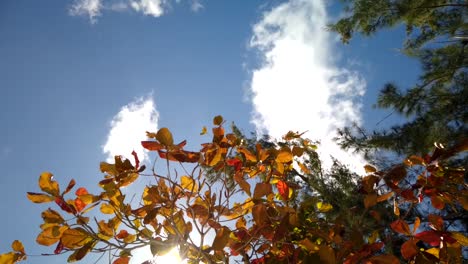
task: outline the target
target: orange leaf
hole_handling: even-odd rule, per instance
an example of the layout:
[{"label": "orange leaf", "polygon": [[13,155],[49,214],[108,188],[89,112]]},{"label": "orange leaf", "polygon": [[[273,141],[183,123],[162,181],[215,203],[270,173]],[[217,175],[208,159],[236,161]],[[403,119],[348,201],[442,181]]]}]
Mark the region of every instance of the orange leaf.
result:
[{"label": "orange leaf", "polygon": [[285,182],[281,180],[276,183],[278,191],[281,196],[285,201],[288,200],[289,196],[289,188],[286,182]]},{"label": "orange leaf", "polygon": [[416,255],[418,254],[419,250],[418,246],[416,245],[416,241],[412,239],[411,239],[407,241],[403,243],[403,244],[401,247],[401,253],[404,259],[405,258],[407,260],[411,259]]},{"label": "orange leaf", "polygon": [[121,230],[116,236],[117,239],[122,239],[126,238],[129,234],[126,230]]},{"label": "orange leaf", "polygon": [[89,193],[88,192],[84,187],[80,187],[82,188],[77,189],[75,193],[77,196],[85,195]]},{"label": "orange leaf", "polygon": [[112,264],[128,264],[130,259],[128,256],[123,256],[125,257],[120,257],[114,261],[113,262]]},{"label": "orange leaf", "polygon": [[157,142],[153,141],[142,141],[141,144],[145,149],[152,151],[157,151],[165,148],[164,147],[162,144],[161,144]]},{"label": "orange leaf", "polygon": [[411,234],[408,224],[404,221],[399,219],[395,221],[390,224],[391,228],[396,232],[406,235],[410,236]]}]

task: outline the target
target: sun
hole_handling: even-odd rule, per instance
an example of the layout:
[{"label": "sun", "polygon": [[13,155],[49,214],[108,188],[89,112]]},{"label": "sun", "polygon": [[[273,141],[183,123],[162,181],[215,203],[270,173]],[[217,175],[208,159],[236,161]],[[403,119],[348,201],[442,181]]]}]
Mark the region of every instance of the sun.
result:
[{"label": "sun", "polygon": [[186,262],[182,260],[176,247],[175,247],[169,251],[169,252],[162,256],[155,257],[153,261],[153,263],[160,264],[167,264],[165,263],[172,264],[181,264],[186,263]]}]

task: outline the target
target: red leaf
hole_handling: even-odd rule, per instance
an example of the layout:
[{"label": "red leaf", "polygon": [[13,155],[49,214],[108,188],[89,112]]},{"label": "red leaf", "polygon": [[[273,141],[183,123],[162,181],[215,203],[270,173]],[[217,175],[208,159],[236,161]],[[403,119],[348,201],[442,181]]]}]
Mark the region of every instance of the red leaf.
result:
[{"label": "red leaf", "polygon": [[151,141],[142,141],[141,143],[144,148],[151,151],[156,151],[166,148],[163,145],[158,143],[159,142]]},{"label": "red leaf", "polygon": [[232,158],[234,159],[230,159],[226,160],[226,164],[230,166],[233,166],[236,172],[240,170],[241,170],[242,166],[242,162],[238,159],[236,158]]},{"label": "red leaf", "polygon": [[134,156],[135,162],[135,169],[138,170],[139,168],[139,164],[140,162],[136,152],[133,150],[131,154]]},{"label": "red leaf", "polygon": [[76,183],[74,179],[72,179],[69,183],[67,187],[66,186],[66,190],[61,194],[63,195],[67,193],[74,187]]},{"label": "red leaf", "polygon": [[289,188],[286,182],[280,180],[280,181],[277,182],[277,188],[279,193],[282,197],[284,200],[288,200],[289,196]]},{"label": "red leaf", "polygon": [[81,212],[86,206],[86,202],[85,204],[80,198],[76,198],[74,201],[76,210],[77,212]]},{"label": "red leaf", "polygon": [[82,187],[80,187],[80,188],[76,190],[75,194],[78,196],[84,195],[88,194],[88,192],[86,188]]},{"label": "red leaf", "polygon": [[441,236],[440,232],[434,231],[430,230],[432,231],[426,231],[419,233],[415,235],[416,238],[421,240],[427,243],[432,246],[440,246]]},{"label": "red leaf", "polygon": [[408,225],[405,221],[401,220],[396,220],[390,224],[391,228],[396,232],[406,235],[410,236],[411,234],[411,233],[410,229]]},{"label": "red leaf", "polygon": [[54,254],[60,254],[61,252],[64,248],[64,246],[61,241],[57,244],[55,251],[54,249]]},{"label": "red leaf", "polygon": [[56,204],[63,210],[67,212],[72,214],[76,214],[76,209],[72,206],[71,206],[64,201],[63,197],[58,196],[55,200]]}]

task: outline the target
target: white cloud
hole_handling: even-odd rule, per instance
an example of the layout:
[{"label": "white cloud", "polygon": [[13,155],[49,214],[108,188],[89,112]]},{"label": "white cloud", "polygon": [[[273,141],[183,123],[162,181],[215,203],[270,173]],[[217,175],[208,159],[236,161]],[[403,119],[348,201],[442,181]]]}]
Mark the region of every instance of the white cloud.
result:
[{"label": "white cloud", "polygon": [[154,101],[150,98],[145,99],[141,98],[122,107],[118,113],[114,116],[110,124],[111,128],[108,134],[106,143],[102,147],[103,152],[107,155],[107,161],[113,161],[115,155],[121,155],[133,161],[133,157],[131,153],[134,149],[138,156],[141,162],[142,161],[148,158],[147,152],[141,147],[141,141],[146,139],[145,131],[157,131],[157,124],[159,116],[158,112],[156,110]]},{"label": "white cloud", "polygon": [[337,67],[334,61],[337,52],[333,50],[334,41],[325,29],[327,22],[327,16],[324,0],[291,0],[264,13],[261,21],[254,25],[250,46],[258,51],[263,59],[261,66],[253,70],[250,86],[251,101],[254,107],[252,121],[260,133],[266,132],[272,136],[278,138],[290,130],[302,132],[309,131],[306,135],[310,139],[322,141],[319,150],[326,167],[331,165],[330,155],[349,165],[357,172],[362,172],[363,158],[343,151],[331,140],[336,134],[336,128],[355,122],[360,123],[361,119],[359,98],[365,93],[365,81],[355,72]]},{"label": "white cloud", "polygon": [[[170,9],[172,2],[181,3],[181,0],[75,0],[69,9],[69,13],[74,16],[88,16],[92,24],[97,22],[97,17],[101,15],[102,10],[118,12],[129,10],[133,10],[148,16],[159,17],[167,13],[167,10]],[[205,7],[201,2],[201,0],[187,0],[191,10],[196,13]]]},{"label": "white cloud", "polygon": [[138,12],[142,12],[143,14],[152,16],[157,17],[159,17],[164,14],[164,7],[167,1],[163,0],[130,0],[130,4],[133,9]]},{"label": "white cloud", "polygon": [[193,12],[197,12],[203,9],[204,9],[204,7],[202,3],[198,0],[192,0],[191,7],[191,9]]},{"label": "white cloud", "polygon": [[75,0],[73,4],[71,6],[69,10],[69,13],[74,16],[87,15],[92,23],[94,23],[97,21],[97,17],[101,15],[100,9],[101,11],[102,5],[101,0]]}]

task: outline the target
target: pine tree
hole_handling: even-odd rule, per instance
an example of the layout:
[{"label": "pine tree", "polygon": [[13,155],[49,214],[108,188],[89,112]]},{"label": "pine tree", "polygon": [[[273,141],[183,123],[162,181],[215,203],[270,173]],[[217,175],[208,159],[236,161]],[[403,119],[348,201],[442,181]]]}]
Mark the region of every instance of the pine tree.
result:
[{"label": "pine tree", "polygon": [[422,72],[417,83],[405,90],[401,90],[395,83],[387,83],[380,92],[376,107],[383,108],[407,118],[406,123],[395,125],[389,129],[376,131],[369,133],[356,126],[340,130],[338,141],[344,148],[354,148],[367,154],[378,148],[389,150],[401,155],[426,154],[434,147],[434,142],[450,146],[465,139],[468,132],[468,114],[466,104],[468,96],[467,48],[468,40],[468,5],[467,1],[430,0],[343,0],[348,15],[334,24],[330,25],[330,29],[339,33],[344,43],[348,43],[355,33],[369,36],[380,30],[402,24],[406,26],[407,37],[404,43],[402,52],[419,60],[422,65]]}]

